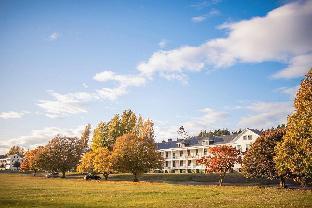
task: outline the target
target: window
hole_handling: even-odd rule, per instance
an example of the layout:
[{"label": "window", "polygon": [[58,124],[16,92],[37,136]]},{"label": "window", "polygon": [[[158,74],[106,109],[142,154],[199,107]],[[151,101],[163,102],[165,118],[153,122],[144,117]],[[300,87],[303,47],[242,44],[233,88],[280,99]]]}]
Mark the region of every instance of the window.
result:
[{"label": "window", "polygon": [[187,155],[190,156],[190,150],[187,150]]},{"label": "window", "polygon": [[181,159],[180,164],[180,166],[183,166],[183,161]]},{"label": "window", "polygon": [[175,161],[173,161],[173,167],[175,167]]},{"label": "window", "polygon": [[248,135],[248,140],[252,140],[252,135]]},{"label": "window", "polygon": [[196,149],[196,155],[198,155],[198,149]]},{"label": "window", "polygon": [[166,158],[168,158],[168,154],[170,153],[166,152]]},{"label": "window", "polygon": [[250,144],[246,144],[246,150],[247,152],[250,147]]},{"label": "window", "polygon": [[243,140],[247,140],[247,136],[243,136]]},{"label": "window", "polygon": [[166,162],[166,167],[168,167],[168,163],[169,164],[167,160]]},{"label": "window", "polygon": [[175,157],[175,153],[172,153],[173,157],[174,159]]},{"label": "window", "polygon": [[188,166],[191,166],[191,160],[188,160]]},{"label": "window", "polygon": [[207,155],[207,149],[204,149],[204,155]]},{"label": "window", "polygon": [[183,151],[180,151],[180,157],[184,156],[183,155]]}]

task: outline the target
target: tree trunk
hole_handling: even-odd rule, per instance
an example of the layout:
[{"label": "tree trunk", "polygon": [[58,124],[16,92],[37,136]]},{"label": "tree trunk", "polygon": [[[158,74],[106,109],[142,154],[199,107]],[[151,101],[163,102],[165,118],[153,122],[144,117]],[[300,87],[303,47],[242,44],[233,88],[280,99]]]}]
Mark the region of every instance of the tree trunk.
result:
[{"label": "tree trunk", "polygon": [[61,178],[65,178],[65,171],[62,171],[62,175]]},{"label": "tree trunk", "polygon": [[109,173],[105,172],[104,171],[103,175],[106,181],[107,180],[108,180]]},{"label": "tree trunk", "polygon": [[137,182],[139,181],[137,177],[137,173],[133,173],[134,177],[134,180],[132,181]]},{"label": "tree trunk", "polygon": [[280,188],[285,188],[286,187],[285,184],[285,177],[284,176],[280,176],[280,183],[279,184]]},{"label": "tree trunk", "polygon": [[34,170],[33,175],[34,176],[36,176],[36,172],[38,171]]},{"label": "tree trunk", "polygon": [[219,182],[219,186],[222,186],[224,178],[224,177],[223,173],[221,176],[220,174]]}]

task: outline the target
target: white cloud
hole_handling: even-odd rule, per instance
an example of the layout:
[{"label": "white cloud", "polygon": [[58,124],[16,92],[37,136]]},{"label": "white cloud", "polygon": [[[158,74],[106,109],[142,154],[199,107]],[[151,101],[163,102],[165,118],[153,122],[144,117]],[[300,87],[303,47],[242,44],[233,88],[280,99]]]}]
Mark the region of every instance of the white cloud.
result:
[{"label": "white cloud", "polygon": [[287,116],[294,110],[291,102],[257,102],[249,105],[247,108],[250,112],[250,114],[246,116],[242,117],[238,123],[238,127],[243,128],[248,128],[246,127],[252,128],[265,129],[269,128],[274,127],[287,121]]},{"label": "white cloud", "polygon": [[167,47],[168,41],[164,39],[162,39],[158,44],[158,46],[162,49]]},{"label": "white cloud", "polygon": [[[303,62],[302,59],[310,54],[312,50],[312,26],[312,1],[299,1],[282,6],[273,10],[263,17],[255,17],[248,20],[243,20],[238,22],[222,24],[219,28],[227,30],[228,34],[226,38],[219,38],[211,40],[197,47],[185,46],[176,49],[165,51],[157,51],[146,61],[139,63],[137,69],[143,74],[150,77],[157,73],[161,75],[165,74],[183,74],[187,71],[200,71],[205,68],[211,66],[215,69],[228,67],[238,62],[245,63],[258,63],[268,61],[275,61],[283,63],[292,63],[296,66],[300,63],[300,67],[293,67],[287,70],[292,72],[279,77],[290,77],[301,75],[305,72],[301,69],[311,67],[309,62]],[[298,62],[298,57],[302,57]]]},{"label": "white cloud", "polygon": [[27,149],[31,149],[36,147],[40,145],[44,145],[48,143],[48,141],[58,134],[64,135],[72,137],[76,136],[80,136],[84,126],[78,126],[77,128],[69,129],[65,128],[51,127],[47,127],[42,129],[36,130],[32,130],[30,134],[30,135],[21,136],[17,138],[5,140],[0,140],[0,150],[2,153],[6,153],[11,146],[16,145],[21,146]]},{"label": "white cloud", "polygon": [[60,33],[58,32],[54,32],[49,36],[49,40],[52,41],[58,40],[60,37]]},{"label": "white cloud", "polygon": [[22,118],[24,115],[30,113],[27,111],[16,112],[14,111],[9,111],[7,112],[0,112],[0,118],[5,119],[15,119]]},{"label": "white cloud", "polygon": [[48,91],[51,96],[54,97],[54,100],[39,100],[37,104],[37,105],[43,109],[46,113],[45,115],[51,118],[54,118],[67,116],[73,114],[81,113],[85,113],[88,111],[81,104],[86,103],[100,98],[97,95],[93,93],[79,92],[63,94],[57,93],[53,91]]},{"label": "white cloud", "polygon": [[289,66],[273,75],[273,78],[294,78],[303,76],[308,72],[311,67],[312,69],[312,53],[308,54],[307,54],[296,56],[290,60]]},{"label": "white cloud", "polygon": [[185,121],[178,124],[171,124],[167,122],[161,122],[159,121],[155,122],[155,132],[157,140],[159,141],[170,138],[177,138],[178,136],[177,131],[180,126],[183,126],[190,136],[198,135],[201,130],[208,129],[224,128],[225,120],[228,116],[228,113],[220,111],[210,108],[205,108],[200,110],[201,115],[197,117],[190,118],[189,121]]},{"label": "white cloud", "polygon": [[192,21],[195,23],[203,22],[207,17],[208,16],[202,15],[200,16],[198,16],[192,17]]},{"label": "white cloud", "polygon": [[291,87],[283,87],[276,89],[276,93],[277,92],[289,95],[292,99],[293,98],[295,97],[298,90],[300,86],[298,84],[297,86]]},{"label": "white cloud", "polygon": [[119,86],[121,87],[111,88],[104,88],[97,90],[97,91],[98,94],[101,98],[106,99],[113,101],[120,97],[121,96],[127,93],[127,91],[126,87]]},{"label": "white cloud", "polygon": [[196,135],[202,130],[205,129],[221,128],[224,127],[224,122],[227,117],[228,117],[228,113],[220,111],[215,110],[211,108],[205,108],[200,111],[202,114],[201,116],[197,117],[194,118],[189,121],[185,122],[183,125],[191,134]]},{"label": "white cloud", "polygon": [[120,85],[125,87],[132,86],[140,86],[144,84],[145,84],[145,79],[143,76],[137,75],[122,75],[114,73],[113,71],[107,70],[96,74],[93,78],[97,81],[101,82],[114,81],[118,82],[119,84]]}]

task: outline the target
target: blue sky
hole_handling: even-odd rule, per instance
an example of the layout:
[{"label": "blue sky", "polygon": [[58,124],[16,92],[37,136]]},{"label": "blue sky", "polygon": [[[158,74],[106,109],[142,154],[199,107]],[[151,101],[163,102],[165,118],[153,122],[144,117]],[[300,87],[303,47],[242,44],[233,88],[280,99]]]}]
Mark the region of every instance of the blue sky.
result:
[{"label": "blue sky", "polygon": [[312,1],[239,1],[221,0],[187,1],[0,1],[0,3],[0,99],[0,151],[5,152],[8,147],[15,144],[29,148],[46,143],[54,134],[78,135],[85,123],[90,123],[94,126],[101,120],[107,120],[126,109],[130,109],[154,120],[157,141],[175,136],[179,125],[184,125],[191,135],[196,135],[202,129],[229,128],[267,128],[285,122],[288,114],[292,111],[293,98],[301,79],[312,65]]}]

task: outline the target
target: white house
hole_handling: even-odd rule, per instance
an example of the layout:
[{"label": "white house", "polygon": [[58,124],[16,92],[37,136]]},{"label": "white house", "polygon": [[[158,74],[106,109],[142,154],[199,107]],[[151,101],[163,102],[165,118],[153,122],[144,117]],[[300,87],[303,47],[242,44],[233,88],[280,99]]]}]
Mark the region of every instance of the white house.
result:
[{"label": "white house", "polygon": [[[198,173],[204,171],[205,167],[202,165],[197,165],[196,160],[208,154],[208,148],[219,145],[229,145],[234,147],[241,151],[242,154],[247,151],[251,144],[259,137],[261,132],[257,130],[247,128],[239,134],[228,135],[222,136],[216,136],[208,138],[203,138],[195,137],[185,140],[178,140],[174,141],[170,139],[166,142],[157,143],[157,147],[164,159],[164,168],[162,171],[165,173],[189,173],[196,172]],[[234,167],[235,170],[239,170],[241,166],[237,163]]]},{"label": "white house", "polygon": [[18,170],[18,166],[17,168],[16,166],[17,163],[21,164],[23,160],[23,159],[20,155],[16,154],[12,155],[9,155],[8,157],[0,159],[0,167],[1,167],[8,170]]}]

